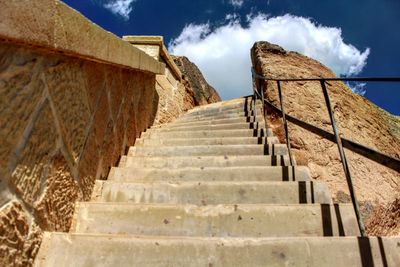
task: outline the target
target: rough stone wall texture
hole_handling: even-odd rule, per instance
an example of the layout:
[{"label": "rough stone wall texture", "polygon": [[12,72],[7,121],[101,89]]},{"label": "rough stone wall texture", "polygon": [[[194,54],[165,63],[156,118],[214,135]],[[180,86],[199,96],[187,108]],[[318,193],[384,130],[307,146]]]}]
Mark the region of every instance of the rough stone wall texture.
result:
[{"label": "rough stone wall texture", "polygon": [[40,244],[42,231],[68,231],[74,210],[74,202],[82,200],[89,200],[95,179],[105,179],[111,166],[115,166],[121,154],[125,154],[127,146],[133,145],[137,136],[151,125],[155,119],[159,98],[155,89],[155,74],[147,73],[84,60],[8,43],[0,43],[0,177],[0,266],[26,266],[31,264]]},{"label": "rough stone wall texture", "polygon": [[220,97],[215,89],[209,85],[198,68],[185,57],[174,57],[174,60],[184,76],[181,81],[178,81],[167,68],[166,75],[157,75],[156,84],[156,88],[159,99],[157,115],[156,116],[155,124],[160,124],[169,122],[178,117],[185,112],[193,107],[221,101]]},{"label": "rough stone wall texture", "polygon": [[[400,159],[400,122],[397,118],[382,110],[363,97],[352,92],[348,86],[341,82],[328,82],[327,85],[338,128],[342,136],[359,143]],[[348,202],[350,199],[336,144],[326,140],[299,127],[289,123],[289,131],[293,150],[298,164],[309,165],[313,178],[327,182],[336,202]],[[375,207],[387,207],[386,210],[391,210],[391,204],[400,194],[400,174],[383,166],[350,151],[345,150],[354,182],[356,191],[364,217],[368,218]],[[266,42],[257,42],[252,49],[252,60],[257,72],[267,77],[282,78],[335,77],[331,70],[314,60],[294,52],[287,52],[280,47]],[[332,132],[330,121],[319,82],[282,82],[282,87],[284,94],[284,106],[287,113],[307,122]],[[266,97],[276,105],[279,104],[276,82],[265,82],[263,87]],[[272,114],[267,116],[276,134],[284,141],[284,135],[281,120],[278,116]],[[371,233],[384,235],[390,233],[373,227],[377,224],[370,223],[367,230]]]},{"label": "rough stone wall texture", "polygon": [[187,57],[179,56],[173,56],[174,61],[183,74],[183,82],[188,91],[194,92],[193,93],[195,105],[201,105],[221,101],[221,99],[217,92],[213,87],[209,85],[196,65],[190,61]]}]

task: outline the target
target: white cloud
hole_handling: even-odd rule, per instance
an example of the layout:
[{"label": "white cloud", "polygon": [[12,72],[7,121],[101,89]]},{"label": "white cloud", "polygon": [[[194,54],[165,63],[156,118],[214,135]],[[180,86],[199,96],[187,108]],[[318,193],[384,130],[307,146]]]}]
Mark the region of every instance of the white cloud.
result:
[{"label": "white cloud", "polygon": [[130,14],[132,10],[132,3],[136,1],[137,0],[112,0],[103,4],[103,6],[107,9],[108,9],[113,13],[120,16],[126,20],[128,20],[130,16]]},{"label": "white cloud", "polygon": [[366,94],[366,86],[367,84],[363,82],[346,82],[347,86],[355,93],[360,95],[363,96]]},{"label": "white cloud", "polygon": [[244,0],[229,0],[229,4],[233,5],[234,7],[238,7],[238,8],[242,6],[244,2]]},{"label": "white cloud", "polygon": [[170,43],[169,48],[170,52],[177,55],[185,55],[198,65],[206,78],[220,93],[223,99],[237,97],[251,93],[250,56],[250,49],[254,42],[263,40],[280,45],[287,50],[296,51],[319,61],[331,68],[338,75],[354,75],[360,73],[365,65],[370,51],[367,47],[363,53],[350,44],[344,43],[340,28],[328,27],[318,25],[309,19],[290,15],[275,17],[270,17],[261,14],[254,16],[248,16],[248,26],[244,27],[240,25],[238,17],[234,15],[227,16],[227,24],[211,30],[211,24],[190,24],[185,27],[179,36]]}]

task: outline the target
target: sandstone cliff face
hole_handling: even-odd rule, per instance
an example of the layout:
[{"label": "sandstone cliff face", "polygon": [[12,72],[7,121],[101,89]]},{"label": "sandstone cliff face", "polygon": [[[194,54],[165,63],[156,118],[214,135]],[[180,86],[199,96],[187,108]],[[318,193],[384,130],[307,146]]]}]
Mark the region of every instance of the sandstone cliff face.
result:
[{"label": "sandstone cliff face", "polygon": [[[400,159],[400,148],[399,123],[398,119],[379,108],[361,96],[354,93],[343,82],[328,82],[327,86],[336,120],[341,136]],[[346,202],[350,200],[346,183],[336,145],[295,125],[289,123],[289,129],[292,147],[298,164],[309,165],[314,179],[326,181],[329,185],[334,198],[338,202]],[[400,174],[396,172],[350,151],[345,150],[354,181],[356,191],[364,217],[369,218],[374,207],[380,207],[380,214],[390,211],[400,194]],[[258,73],[268,77],[281,78],[335,77],[331,70],[314,60],[294,52],[287,52],[280,47],[266,42],[257,42],[252,49],[252,57],[253,63]],[[307,122],[332,132],[328,114],[319,82],[283,82],[282,87],[285,98],[284,103],[287,113]],[[263,87],[267,99],[277,105],[279,105],[276,82],[266,82]],[[278,136],[284,141],[281,119],[270,113],[267,117]],[[384,227],[376,223],[367,223],[369,233],[386,235],[399,230],[383,231]],[[400,216],[397,214],[396,220],[400,220]]]},{"label": "sandstone cliff face", "polygon": [[213,87],[209,85],[196,65],[190,61],[187,57],[179,56],[173,56],[174,61],[183,74],[183,83],[188,93],[193,95],[194,102],[194,106],[207,104],[216,102],[221,101],[221,99],[217,92]]}]

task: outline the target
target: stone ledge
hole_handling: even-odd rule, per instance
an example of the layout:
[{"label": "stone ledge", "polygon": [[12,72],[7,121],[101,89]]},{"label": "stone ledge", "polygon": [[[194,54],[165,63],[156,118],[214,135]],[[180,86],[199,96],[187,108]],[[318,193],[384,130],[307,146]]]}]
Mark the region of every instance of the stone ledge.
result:
[{"label": "stone ledge", "polygon": [[180,70],[177,66],[164,45],[163,37],[161,36],[140,36],[126,35],[128,36],[123,36],[123,40],[128,42],[134,45],[140,45],[159,46],[159,55],[167,64],[167,68],[168,66],[171,70],[171,71],[177,80],[180,81],[182,80],[182,74]]},{"label": "stone ledge", "polygon": [[68,55],[75,56],[89,60],[108,64],[117,65],[128,68],[136,69],[157,74],[164,74],[165,70],[165,64],[157,61],[142,51],[121,40],[120,38],[96,25],[79,13],[58,0],[42,0],[38,1],[24,0],[0,1],[0,38],[5,41],[28,45],[64,53]]}]

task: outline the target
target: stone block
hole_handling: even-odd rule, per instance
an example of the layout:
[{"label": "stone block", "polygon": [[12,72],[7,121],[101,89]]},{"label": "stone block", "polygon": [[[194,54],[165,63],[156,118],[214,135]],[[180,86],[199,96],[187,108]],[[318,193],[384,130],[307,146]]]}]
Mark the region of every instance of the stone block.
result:
[{"label": "stone block", "polygon": [[141,75],[136,78],[136,93],[139,97],[134,100],[135,110],[137,121],[136,127],[139,132],[145,131],[148,127],[152,125],[156,115],[158,106],[158,99],[154,89],[156,84],[154,76],[150,75]]},{"label": "stone block", "polygon": [[52,231],[68,231],[71,224],[72,218],[74,212],[75,202],[80,198],[79,193],[79,188],[77,183],[72,176],[67,163],[61,154],[59,152],[52,160],[52,166],[44,186],[44,191],[39,200],[35,204],[34,208],[36,217],[39,225],[43,230]]},{"label": "stone block", "polygon": [[88,100],[91,112],[93,114],[96,108],[97,103],[98,99],[103,92],[105,87],[105,66],[97,63],[88,62],[84,62],[83,67],[83,71],[86,82],[85,86],[88,98]]},{"label": "stone block", "polygon": [[105,133],[107,129],[108,125],[112,123],[112,121],[110,117],[110,111],[108,99],[107,95],[105,91],[104,90],[101,94],[99,101],[98,107],[94,115],[92,127],[92,131],[96,132],[95,133],[95,137],[97,141],[98,144],[102,144],[104,139]]},{"label": "stone block", "polygon": [[132,77],[136,76],[140,76],[141,74],[140,72],[124,69],[122,69],[121,72],[121,80],[124,81],[124,87],[125,95],[124,99],[131,102],[134,95],[135,95],[136,85],[134,81],[135,81]]},{"label": "stone block", "polygon": [[115,152],[117,155],[118,160],[120,156],[124,154],[125,154],[125,146],[124,142],[125,132],[125,127],[126,125],[123,114],[120,114],[120,115],[117,119],[115,127],[115,148],[116,150]]},{"label": "stone block", "polygon": [[77,53],[83,55],[81,56],[94,57],[103,60],[110,60],[109,53],[109,46],[103,44],[106,39],[117,39],[115,35],[105,31],[101,28],[84,17],[73,9],[59,1],[56,1],[57,3],[56,7],[54,35],[54,48],[68,51],[75,54]]},{"label": "stone block", "polygon": [[12,201],[0,209],[0,266],[30,266],[33,264],[33,260],[38,251],[42,235],[42,232],[33,220],[30,224],[28,218],[20,203],[16,201]]},{"label": "stone block", "polygon": [[115,140],[114,129],[114,121],[110,120],[105,133],[105,137],[103,141],[101,150],[100,155],[102,156],[101,163],[101,175],[104,179],[107,175],[111,166],[115,166],[116,161],[117,163],[117,157],[120,156],[116,154],[115,144],[116,144]]},{"label": "stone block", "polygon": [[24,243],[29,231],[29,227],[28,220],[21,206],[18,202],[14,201],[9,203],[0,210],[0,266],[9,266],[12,264],[18,263],[21,259],[23,252]]},{"label": "stone block", "polygon": [[38,196],[41,186],[43,180],[50,168],[51,160],[50,156],[55,149],[58,134],[54,125],[54,120],[50,106],[48,102],[46,102],[38,116],[37,120],[34,124],[31,134],[17,161],[17,165],[12,174],[10,182],[15,189],[17,193],[27,204],[31,206]]},{"label": "stone block", "polygon": [[132,114],[133,115],[128,118],[126,127],[125,134],[127,140],[127,144],[132,147],[135,143],[135,141],[139,134],[136,129],[136,119],[134,115]]},{"label": "stone block", "polygon": [[42,81],[39,77],[42,67],[38,55],[21,48],[9,46],[11,45],[0,44],[0,137],[2,141],[0,148],[0,175],[4,175],[12,153],[18,143],[21,141],[24,130],[28,125],[32,114],[43,97],[43,91],[44,85]]},{"label": "stone block", "polygon": [[67,146],[72,157],[76,161],[79,157],[81,152],[86,138],[88,124],[90,117],[90,109],[85,89],[86,83],[83,74],[82,62],[71,60],[62,60],[56,65],[49,68],[45,73],[45,77],[49,92],[55,108],[61,128],[63,139]]},{"label": "stone block", "polygon": [[100,158],[100,147],[96,140],[96,132],[92,130],[88,137],[88,139],[80,160],[78,169],[79,173],[79,188],[82,193],[82,197],[84,201],[88,201],[90,199],[92,191],[96,178],[96,174]]},{"label": "stone block", "polygon": [[0,2],[0,36],[4,39],[15,41],[32,45],[44,47],[48,50],[55,50],[74,55],[91,60],[120,65],[130,68],[139,69],[140,65],[140,53],[144,55],[153,61],[145,70],[153,73],[162,74],[164,71],[164,64],[160,63],[133,46],[88,20],[83,16],[60,1],[47,0],[37,1],[32,1],[25,0],[21,1],[12,1]]},{"label": "stone block", "polygon": [[111,113],[114,120],[117,118],[118,114],[124,94],[123,82],[121,79],[121,69],[115,68],[108,68],[106,72],[106,89],[108,92],[110,97],[110,101]]},{"label": "stone block", "polygon": [[20,1],[2,1],[0,4],[0,17],[2,18],[0,22],[0,34],[2,37],[17,40],[22,40],[28,43],[32,43],[49,46],[53,44],[54,40],[53,36],[54,30],[54,18],[56,7],[59,1],[49,0],[34,1],[26,0],[22,0]]}]

